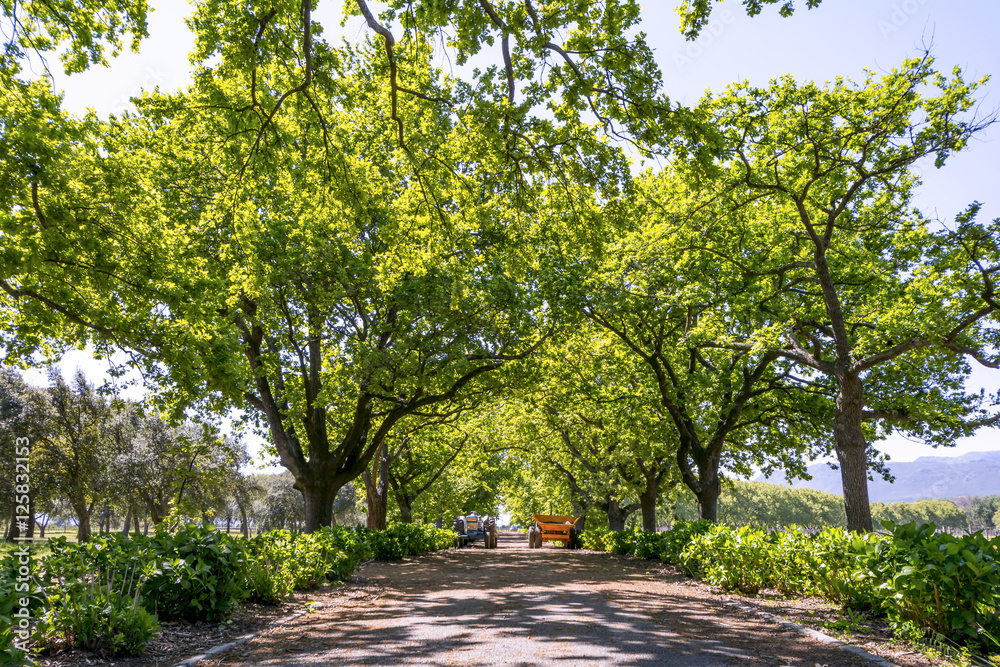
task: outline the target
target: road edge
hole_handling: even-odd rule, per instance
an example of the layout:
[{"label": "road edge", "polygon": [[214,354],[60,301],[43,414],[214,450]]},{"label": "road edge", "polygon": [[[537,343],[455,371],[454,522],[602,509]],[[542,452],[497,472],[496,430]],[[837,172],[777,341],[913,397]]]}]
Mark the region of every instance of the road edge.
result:
[{"label": "road edge", "polygon": [[899,667],[899,666],[879,656],[873,654],[857,646],[852,645],[813,629],[805,627],[790,621],[783,619],[772,614],[740,603],[726,600],[724,604],[759,616],[788,628],[792,629],[801,634],[828,645],[834,646],[871,662],[880,667]]},{"label": "road edge", "polygon": [[202,653],[173,664],[171,667],[193,667],[203,661],[229,651],[254,639],[263,633],[291,622],[321,606],[321,603],[313,603],[307,607],[255,631],[242,636],[230,642],[215,646]]}]

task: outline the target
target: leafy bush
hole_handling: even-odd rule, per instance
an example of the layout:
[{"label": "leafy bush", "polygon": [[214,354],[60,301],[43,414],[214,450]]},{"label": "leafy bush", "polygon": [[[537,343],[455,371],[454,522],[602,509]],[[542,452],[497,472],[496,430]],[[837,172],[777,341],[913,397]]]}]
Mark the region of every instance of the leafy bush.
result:
[{"label": "leafy bush", "polygon": [[587,528],[582,534],[582,545],[584,549],[606,552],[612,551],[613,545],[611,538],[613,531],[607,528],[602,527],[600,528]]},{"label": "leafy bush", "polygon": [[981,649],[997,651],[1000,647],[1000,544],[977,533],[959,537],[944,533],[936,533],[934,523],[917,526],[913,523],[899,526],[885,521],[883,526],[892,533],[890,538],[866,544],[860,549],[855,579],[874,588],[876,602],[896,629],[905,632],[909,624],[933,630]]},{"label": "leafy bush", "polygon": [[770,583],[769,576],[774,563],[773,544],[767,531],[759,528],[743,527],[735,529],[718,525],[701,534],[694,536],[681,553],[680,560],[685,570],[699,576],[707,582],[730,591],[736,590],[753,596]]},{"label": "leafy bush", "polygon": [[109,573],[114,586],[120,584],[116,578],[132,563],[140,563],[147,606],[152,607],[160,618],[194,621],[217,621],[228,616],[238,601],[247,596],[245,555],[241,543],[209,525],[186,524],[173,534],[160,529],[151,537],[141,535],[125,536],[114,534],[98,537],[87,543],[70,543],[64,538],[56,538],[50,541],[52,553],[43,559],[48,587],[58,579],[84,578],[90,571]]},{"label": "leafy bush", "polygon": [[809,536],[796,526],[775,532],[749,527],[735,528],[703,522],[680,522],[664,534],[627,531],[588,530],[583,537],[586,548],[644,557],[657,557],[726,590],[755,594],[763,588],[775,588],[787,595],[820,595],[854,609],[870,609],[885,614],[899,634],[909,634],[916,629],[929,629],[982,651],[1000,651],[1000,539],[988,540],[979,533],[962,537],[936,533],[935,524],[898,526],[884,521],[891,535],[849,533],[841,528],[829,528]]},{"label": "leafy bush", "polygon": [[436,528],[430,525],[420,525],[402,523],[392,525],[383,531],[368,531],[365,536],[371,548],[373,559],[383,561],[395,560],[428,552],[447,548],[452,545],[454,538],[452,531]]},{"label": "leafy bush", "polygon": [[677,520],[670,530],[661,534],[661,545],[659,557],[663,562],[680,565],[681,561],[681,553],[694,537],[706,533],[713,525],[710,521],[704,520],[691,521]]},{"label": "leafy bush", "polygon": [[61,582],[58,589],[48,594],[49,607],[39,620],[37,632],[49,642],[61,637],[78,647],[82,647],[100,655],[113,657],[138,655],[159,628],[157,618],[149,613],[141,603],[140,592],[142,582],[126,576],[121,578],[120,588],[113,585],[114,575],[110,573],[106,579],[96,574],[88,578]]},{"label": "leafy bush", "polygon": [[26,653],[14,647],[15,627],[18,621],[13,615],[21,608],[19,602],[24,595],[16,590],[16,582],[14,577],[0,577],[0,666],[31,664]]},{"label": "leafy bush", "polygon": [[148,541],[155,568],[149,575],[145,590],[148,599],[162,618],[195,621],[218,621],[229,616],[237,602],[249,594],[245,581],[246,563],[244,551],[240,543],[210,525],[187,524],[173,534],[160,530]]},{"label": "leafy bush", "polygon": [[256,536],[246,544],[247,562],[247,586],[250,593],[249,597],[251,601],[269,605],[275,605],[289,598],[293,593],[295,586],[294,551],[289,540],[283,539],[280,534],[288,531],[272,531],[274,532]]}]

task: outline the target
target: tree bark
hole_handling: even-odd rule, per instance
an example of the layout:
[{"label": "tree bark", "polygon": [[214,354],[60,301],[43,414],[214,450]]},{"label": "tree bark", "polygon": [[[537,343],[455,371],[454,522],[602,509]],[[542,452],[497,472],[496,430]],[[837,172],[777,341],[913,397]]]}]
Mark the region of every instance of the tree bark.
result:
[{"label": "tree bark", "polygon": [[394,493],[400,513],[400,521],[404,523],[413,523],[412,506],[411,500],[405,492],[400,491]]},{"label": "tree bark", "polygon": [[713,522],[717,522],[718,500],[721,493],[721,481],[719,475],[719,457],[713,455],[706,460],[698,461],[699,479],[698,488],[695,492],[698,503],[699,518]]},{"label": "tree bark", "polygon": [[20,535],[20,533],[16,518],[17,514],[16,507],[11,509],[11,516],[9,525],[5,535],[5,540],[12,542],[16,540]]},{"label": "tree bark", "polygon": [[29,509],[27,517],[27,526],[26,535],[29,539],[34,537],[35,521],[35,497],[33,494],[29,496]]},{"label": "tree bark", "polygon": [[657,527],[656,522],[656,507],[660,489],[660,484],[658,480],[650,479],[646,487],[639,497],[642,520],[642,530],[648,532],[655,532]]},{"label": "tree bark", "polygon": [[124,536],[128,535],[131,528],[131,525],[133,514],[131,507],[130,507],[127,512],[124,520],[122,532]]},{"label": "tree bark", "polygon": [[88,542],[92,536],[91,523],[91,514],[94,503],[88,504],[85,499],[78,496],[71,499],[71,503],[78,522],[77,539],[78,542]]},{"label": "tree bark", "polygon": [[249,526],[246,512],[242,505],[241,505],[239,509],[240,513],[240,530],[244,538],[249,539],[249,531],[248,533]]},{"label": "tree bark", "polygon": [[866,532],[872,532],[873,526],[868,491],[868,479],[867,444],[862,428],[862,418],[864,403],[864,394],[862,382],[857,376],[849,375],[841,379],[835,410],[834,423],[834,431],[836,450],[840,465],[848,530]]},{"label": "tree bark", "polygon": [[585,530],[586,516],[589,511],[589,506],[584,502],[573,498],[572,503],[574,514],[579,517],[576,527],[579,532],[583,532]]},{"label": "tree bark", "polygon": [[624,510],[617,499],[609,499],[607,505],[608,526],[610,530],[617,531],[621,531],[625,529],[625,523],[630,513]]},{"label": "tree bark", "polygon": [[385,530],[387,523],[388,489],[388,478],[389,460],[387,443],[383,441],[371,463],[370,469],[366,468],[361,475],[365,484],[367,509],[367,527],[372,530]]},{"label": "tree bark", "polygon": [[296,484],[303,495],[305,507],[305,514],[303,528],[304,532],[310,533],[331,525],[333,513],[333,504],[339,487],[334,489],[330,481],[322,478],[314,480],[309,480],[304,483],[297,480]]}]

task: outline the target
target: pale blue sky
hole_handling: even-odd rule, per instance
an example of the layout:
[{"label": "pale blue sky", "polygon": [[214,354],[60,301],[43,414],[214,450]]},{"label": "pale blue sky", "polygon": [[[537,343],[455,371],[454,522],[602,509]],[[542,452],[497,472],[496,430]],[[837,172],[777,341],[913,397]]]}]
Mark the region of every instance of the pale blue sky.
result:
[{"label": "pale blue sky", "polygon": [[[680,34],[673,0],[643,3],[644,28],[663,71],[666,92],[677,101],[695,103],[707,89],[720,90],[733,81],[747,79],[758,85],[786,73],[801,79],[824,81],[840,76],[863,79],[865,68],[886,72],[920,51],[923,44],[932,43],[939,69],[946,72],[960,65],[969,79],[1000,73],[1000,3],[992,0],[828,0],[817,10],[800,10],[790,19],[781,19],[773,6],[754,19],[746,17],[739,2],[728,0],[718,5],[711,22],[697,42],[686,42]],[[90,106],[102,114],[126,109],[129,97],[156,86],[169,91],[189,82],[187,53],[194,41],[181,20],[189,8],[184,0],[151,0],[150,36],[138,55],[124,54],[108,69],[96,70],[72,77],[57,77],[57,85],[65,88],[67,108],[81,110]],[[948,221],[975,199],[985,203],[983,217],[1000,217],[1000,195],[997,191],[1000,172],[1000,127],[993,126],[964,153],[954,156],[943,170],[926,169],[917,204],[929,215]],[[894,460],[907,461],[925,454],[947,455],[984,450],[1000,450],[1000,430],[990,430],[961,442],[955,450],[938,450],[896,439],[882,445]],[[339,32],[340,0],[318,0],[316,16],[328,26],[327,37]],[[72,352],[63,363],[70,370],[79,364],[94,379],[101,375],[99,365],[85,352]],[[1000,79],[988,83],[980,96],[984,114],[1000,108]],[[973,380],[992,394],[1000,393],[1000,371],[977,370]],[[364,25],[356,18],[341,33],[351,39],[364,32]]]}]

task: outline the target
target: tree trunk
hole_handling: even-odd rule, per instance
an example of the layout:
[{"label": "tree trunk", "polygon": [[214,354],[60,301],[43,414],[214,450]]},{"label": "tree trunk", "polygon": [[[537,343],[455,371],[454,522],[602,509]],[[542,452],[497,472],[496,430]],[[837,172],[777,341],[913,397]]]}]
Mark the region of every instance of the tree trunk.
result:
[{"label": "tree trunk", "polygon": [[660,489],[660,482],[654,478],[647,476],[647,486],[639,497],[642,519],[642,529],[646,532],[655,532],[657,527],[656,522],[656,507]]},{"label": "tree trunk", "polygon": [[240,513],[240,530],[242,534],[245,539],[249,539],[249,526],[247,516],[244,508],[241,505],[239,509]]},{"label": "tree trunk", "polygon": [[861,379],[855,376],[848,376],[840,380],[840,389],[837,397],[834,420],[834,432],[837,456],[840,464],[848,531],[872,532],[873,528],[868,491],[867,443],[862,428],[862,415],[864,403],[864,393]]},{"label": "tree trunk", "polygon": [[30,539],[34,537],[35,521],[35,499],[34,495],[29,495],[29,505],[28,509],[26,537]]},{"label": "tree trunk", "polygon": [[17,522],[17,512],[15,506],[11,511],[11,517],[8,529],[5,535],[5,540],[13,542],[20,536],[20,532]]},{"label": "tree trunk", "polygon": [[576,524],[576,527],[579,532],[583,532],[585,529],[586,516],[589,511],[589,506],[577,500],[572,500],[573,512],[579,518]]},{"label": "tree trunk", "polygon": [[305,507],[305,513],[303,531],[307,533],[312,533],[332,524],[333,505],[338,489],[335,489],[328,479],[321,479],[306,482],[298,481],[296,483],[303,495]]},{"label": "tree trunk", "polygon": [[707,461],[698,464],[699,472],[699,481],[698,488],[695,492],[698,504],[699,518],[713,522],[717,522],[718,501],[721,491],[721,481],[718,474],[719,462],[718,457],[712,457]]},{"label": "tree trunk", "polygon": [[71,503],[78,522],[77,539],[78,542],[88,542],[92,536],[91,523],[91,515],[93,507],[93,503],[88,504],[84,498],[78,496],[71,499]]},{"label": "tree trunk", "polygon": [[404,523],[413,523],[412,506],[411,500],[405,492],[400,492],[395,494],[394,493],[400,512],[400,521]]},{"label": "tree trunk", "polygon": [[131,507],[130,507],[127,512],[124,520],[122,532],[124,536],[128,535],[131,528],[133,513]]},{"label": "tree trunk", "polygon": [[387,443],[383,441],[372,461],[369,469],[364,470],[361,475],[366,486],[367,518],[367,527],[372,530],[385,530],[387,523],[388,489],[388,472],[389,464]]},{"label": "tree trunk", "polygon": [[628,514],[622,510],[619,500],[609,499],[607,507],[608,525],[610,530],[617,531],[621,531],[625,529],[625,524]]}]

